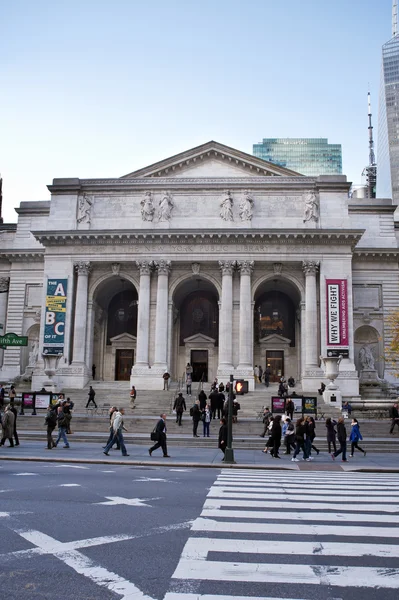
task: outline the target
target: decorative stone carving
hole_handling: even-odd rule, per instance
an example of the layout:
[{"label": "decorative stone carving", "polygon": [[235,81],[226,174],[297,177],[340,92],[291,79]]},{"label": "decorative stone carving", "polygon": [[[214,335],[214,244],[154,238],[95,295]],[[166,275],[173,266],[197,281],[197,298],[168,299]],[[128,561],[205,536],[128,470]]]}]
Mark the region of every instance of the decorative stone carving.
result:
[{"label": "decorative stone carving", "polygon": [[219,261],[219,265],[223,275],[232,275],[234,270],[236,267],[237,262],[232,260],[228,260],[226,261]]},{"label": "decorative stone carving", "polygon": [[165,192],[162,198],[159,203],[159,210],[158,221],[169,221],[171,218],[174,205],[170,192]]},{"label": "decorative stone carving", "polygon": [[141,213],[143,221],[153,221],[155,210],[152,197],[152,191],[146,191],[144,197],[141,201]]},{"label": "decorative stone carving", "polygon": [[141,276],[142,275],[149,275],[151,272],[153,264],[152,261],[149,261],[145,260],[143,261],[136,261],[136,264],[139,270]]},{"label": "decorative stone carving", "polygon": [[200,271],[200,263],[199,263],[196,262],[191,264],[193,274],[195,275],[199,275]]},{"label": "decorative stone carving", "polygon": [[154,266],[158,272],[158,274],[169,274],[171,267],[171,261],[163,260],[158,261],[154,262]]},{"label": "decorative stone carving", "polygon": [[251,274],[253,270],[254,266],[254,261],[237,261],[237,267],[241,274]]},{"label": "decorative stone carving", "polygon": [[303,195],[304,203],[304,216],[303,221],[304,223],[310,221],[318,222],[319,218],[319,200],[314,191],[310,190]]},{"label": "decorative stone carving", "polygon": [[306,276],[311,275],[316,275],[319,268],[320,261],[308,260],[302,262],[302,267],[304,272]]},{"label": "decorative stone carving", "polygon": [[274,274],[276,274],[278,275],[282,273],[283,265],[282,263],[273,263],[273,268]]},{"label": "decorative stone carving", "polygon": [[0,277],[0,293],[3,293],[8,292],[10,279],[9,277]]},{"label": "decorative stone carving", "polygon": [[254,201],[249,191],[247,189],[244,193],[244,197],[240,203],[239,208],[239,214],[241,221],[251,221],[253,215]]},{"label": "decorative stone carving", "polygon": [[118,276],[120,272],[120,263],[113,263],[111,264],[111,268],[113,275],[114,275]]},{"label": "decorative stone carving", "polygon": [[38,339],[34,339],[32,342],[31,350],[29,354],[29,366],[34,366],[36,363],[38,359],[39,353],[39,343]]},{"label": "decorative stone carving", "polygon": [[90,226],[91,220],[91,209],[93,202],[93,198],[88,195],[87,193],[83,193],[83,195],[78,197],[77,208],[77,222],[78,224],[82,223],[86,223]]},{"label": "decorative stone carving", "polygon": [[359,354],[359,360],[361,368],[361,370],[375,370],[375,360],[371,349],[369,345],[365,345],[360,349]]},{"label": "decorative stone carving", "polygon": [[233,214],[233,199],[229,190],[227,190],[223,198],[220,203],[220,217],[225,221],[234,221]]},{"label": "decorative stone carving", "polygon": [[36,310],[33,316],[33,319],[35,323],[40,323],[41,317],[41,310]]},{"label": "decorative stone carving", "polygon": [[75,263],[74,264],[75,270],[78,274],[79,276],[84,275],[88,275],[90,271],[92,266],[90,262],[88,261],[80,261]]}]

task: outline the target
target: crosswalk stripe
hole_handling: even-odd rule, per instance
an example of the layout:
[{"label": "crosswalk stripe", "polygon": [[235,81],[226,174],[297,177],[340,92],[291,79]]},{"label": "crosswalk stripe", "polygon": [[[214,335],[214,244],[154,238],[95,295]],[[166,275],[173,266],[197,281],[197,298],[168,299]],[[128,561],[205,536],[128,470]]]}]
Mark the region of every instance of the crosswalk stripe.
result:
[{"label": "crosswalk stripe", "polygon": [[[349,523],[359,522],[392,523],[392,515],[361,514],[337,512],[325,513],[327,512],[317,513],[313,511],[305,513],[295,512],[280,513],[271,511],[263,511],[227,510],[211,508],[204,508],[200,516],[209,517],[248,519],[277,520],[317,521],[325,522],[327,520],[334,520],[340,523],[348,522]],[[278,505],[281,507],[281,503]]]},{"label": "crosswalk stripe", "polygon": [[[325,493],[323,494],[312,491],[291,492],[277,493],[267,488],[259,489],[251,493],[248,489],[239,487],[237,488],[225,488],[218,486],[214,486],[209,490],[208,497],[215,497],[259,499],[267,497],[268,500],[273,500],[296,501],[300,500],[319,501],[325,501],[331,497],[331,493]],[[334,502],[345,502],[357,500],[357,502],[368,502],[370,500],[381,503],[391,503],[392,500],[399,501],[399,494],[391,494],[388,492],[384,495],[373,495],[379,492],[373,492],[359,498],[352,497],[358,494],[344,495],[334,495]]]},{"label": "crosswalk stripe", "polygon": [[[217,521],[213,519],[199,517],[193,522],[192,529],[194,531],[242,533],[248,533],[264,535],[280,534],[290,535],[291,539],[294,535],[330,536],[368,537],[389,538],[399,539],[399,527],[391,526],[385,527],[371,526],[373,527],[348,525],[327,525],[329,524],[318,525],[311,523],[303,524],[289,523],[285,524],[268,522],[266,523],[260,523],[232,521]],[[327,520],[326,514],[323,521]],[[307,518],[312,519],[313,515]]]},{"label": "crosswalk stripe", "polygon": [[263,597],[253,596],[239,596],[207,594],[193,594],[187,593],[169,592],[165,595],[164,600],[305,600],[297,598],[295,599],[291,598],[269,597],[261,596]]},{"label": "crosswalk stripe", "polygon": [[344,483],[353,483],[357,485],[364,485],[367,487],[374,487],[376,484],[388,486],[399,487],[399,483],[397,478],[387,480],[375,479],[368,480],[357,478],[347,478],[344,480],[329,477],[319,478],[309,475],[309,477],[291,477],[291,471],[288,471],[286,476],[282,478],[276,478],[272,476],[236,476],[231,475],[227,476],[219,477],[217,481],[236,481],[259,482],[266,481],[271,483],[280,484],[289,481],[296,484],[300,483],[305,484],[310,482],[318,485],[329,484],[333,485],[338,482],[341,484]]},{"label": "crosswalk stripe", "polygon": [[[291,489],[299,489],[297,490],[305,489],[309,490],[310,488],[318,490],[325,490],[336,491],[337,487],[335,484],[325,484],[321,485],[310,482],[306,482],[299,484],[292,483],[287,481],[284,485],[280,483],[280,488],[288,487]],[[231,486],[244,485],[247,487],[264,487],[268,483],[267,481],[261,482],[251,482],[236,480],[225,481],[220,480],[213,485],[224,486]],[[369,486],[359,485],[349,482],[348,485],[350,485],[352,489],[359,491],[366,491],[375,489],[375,486]],[[399,491],[399,486],[382,486],[378,485],[378,490],[389,491]]]},{"label": "crosswalk stripe", "polygon": [[399,546],[392,544],[374,544],[334,542],[278,541],[251,540],[235,539],[233,545],[231,539],[208,538],[189,538],[185,545],[181,557],[186,560],[206,560],[209,552],[254,554],[269,555],[300,555],[354,557],[370,557],[399,558]]},{"label": "crosswalk stripe", "polygon": [[307,585],[315,585],[349,587],[389,588],[394,589],[399,588],[399,569],[391,568],[352,567],[297,564],[255,563],[241,563],[234,561],[234,564],[227,562],[206,561],[206,567],[201,561],[197,561],[181,559],[171,578],[178,579],[191,579],[200,580],[263,583],[280,583],[286,580],[291,585],[295,583]]},{"label": "crosswalk stripe", "polygon": [[[334,510],[335,507],[341,511],[353,511],[358,513],[369,512],[399,513],[399,504],[393,504],[386,505],[361,503],[349,504],[348,502],[340,503],[339,506],[335,504],[336,500],[334,496],[334,506],[330,503],[309,501],[305,502],[299,502],[294,498],[286,500],[284,506],[290,509],[325,510]],[[265,500],[246,500],[222,498],[210,498],[205,501],[204,505],[204,509],[212,509],[224,507],[264,508],[271,508],[282,509],[281,501]],[[365,515],[368,520],[373,520],[375,515]],[[385,519],[392,521],[392,517],[383,515]],[[309,516],[313,519],[313,511]]]}]

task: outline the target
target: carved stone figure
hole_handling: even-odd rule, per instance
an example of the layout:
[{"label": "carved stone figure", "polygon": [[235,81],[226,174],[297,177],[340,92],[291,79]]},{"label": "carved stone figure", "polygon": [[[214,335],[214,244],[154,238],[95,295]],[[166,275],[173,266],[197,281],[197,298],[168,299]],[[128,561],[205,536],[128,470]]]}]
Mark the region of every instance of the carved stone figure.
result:
[{"label": "carved stone figure", "polygon": [[159,203],[159,214],[158,221],[169,221],[171,218],[174,205],[172,198],[169,192],[165,192],[165,193]]},{"label": "carved stone figure", "polygon": [[120,270],[120,265],[121,264],[116,262],[111,264],[111,268],[113,275],[115,275],[119,276]]},{"label": "carved stone figure", "polygon": [[359,359],[360,365],[362,370],[375,370],[375,360],[370,347],[368,345],[364,345],[360,350],[359,355]]},{"label": "carved stone figure", "polygon": [[141,208],[142,220],[145,221],[153,221],[155,210],[153,203],[151,191],[147,191],[144,197],[141,201]]},{"label": "carved stone figure", "polygon": [[93,199],[86,193],[82,193],[84,194],[78,198],[77,215],[77,223],[84,223],[91,224],[91,208],[93,203]]},{"label": "carved stone figure", "polygon": [[29,365],[31,366],[35,365],[38,359],[39,349],[39,341],[37,340],[33,340],[30,353],[29,354]]},{"label": "carved stone figure", "polygon": [[200,272],[200,263],[199,263],[196,262],[191,264],[193,274],[196,275],[198,275]]},{"label": "carved stone figure", "polygon": [[240,203],[239,208],[239,215],[242,221],[248,221],[252,220],[253,213],[254,201],[249,191],[247,189],[244,193],[244,197]]},{"label": "carved stone figure", "polygon": [[233,215],[233,199],[230,191],[226,191],[224,196],[220,203],[220,216],[223,220],[228,221],[232,221],[234,220]]},{"label": "carved stone figure", "polygon": [[315,192],[309,191],[304,194],[304,199],[305,205],[303,222],[313,221],[317,222],[319,219],[319,202]]}]

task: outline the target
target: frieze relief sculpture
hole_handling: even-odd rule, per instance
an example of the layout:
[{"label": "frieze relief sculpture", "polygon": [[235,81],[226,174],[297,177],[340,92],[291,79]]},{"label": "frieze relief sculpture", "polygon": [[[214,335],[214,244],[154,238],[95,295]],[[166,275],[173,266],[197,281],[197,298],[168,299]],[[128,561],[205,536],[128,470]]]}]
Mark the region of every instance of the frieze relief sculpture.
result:
[{"label": "frieze relief sculpture", "polygon": [[251,221],[253,216],[254,200],[249,191],[244,191],[244,196],[239,206],[239,214],[241,221]]},{"label": "frieze relief sculpture", "polygon": [[314,191],[309,190],[303,195],[305,205],[304,208],[304,215],[303,222],[313,222],[317,223],[319,219],[319,201]]},{"label": "frieze relief sculpture", "polygon": [[174,205],[170,192],[165,192],[162,198],[159,203],[159,210],[158,221],[169,221],[171,218]]},{"label": "frieze relief sculpture", "polygon": [[77,212],[77,223],[80,224],[86,223],[84,224],[91,225],[91,211],[93,200],[87,193],[83,193],[83,195],[78,197]]},{"label": "frieze relief sculpture", "polygon": [[141,201],[141,213],[143,221],[148,221],[152,222],[154,217],[155,210],[153,202],[152,195],[151,191],[147,191],[144,197]]},{"label": "frieze relief sculpture", "polygon": [[359,354],[359,360],[361,368],[361,370],[375,370],[375,360],[371,349],[369,345],[365,345],[360,349]]},{"label": "frieze relief sculpture", "polygon": [[220,203],[220,217],[225,221],[230,221],[230,222],[234,220],[233,215],[233,199],[230,191],[228,189],[225,194]]},{"label": "frieze relief sculpture", "polygon": [[32,343],[31,350],[29,354],[29,366],[34,366],[37,362],[39,354],[39,340],[35,339]]}]

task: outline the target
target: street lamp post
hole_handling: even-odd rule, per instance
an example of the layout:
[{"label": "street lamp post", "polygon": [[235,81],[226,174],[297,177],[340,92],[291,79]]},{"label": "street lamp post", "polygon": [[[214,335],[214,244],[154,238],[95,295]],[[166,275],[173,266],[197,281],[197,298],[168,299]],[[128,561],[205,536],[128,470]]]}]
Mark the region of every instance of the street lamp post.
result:
[{"label": "street lamp post", "polygon": [[233,438],[232,434],[233,412],[233,399],[234,391],[233,387],[234,383],[234,376],[230,374],[230,380],[228,402],[228,420],[227,427],[228,425],[227,434],[227,446],[225,452],[224,463],[235,464],[234,456],[234,452],[232,446],[232,442]]}]

